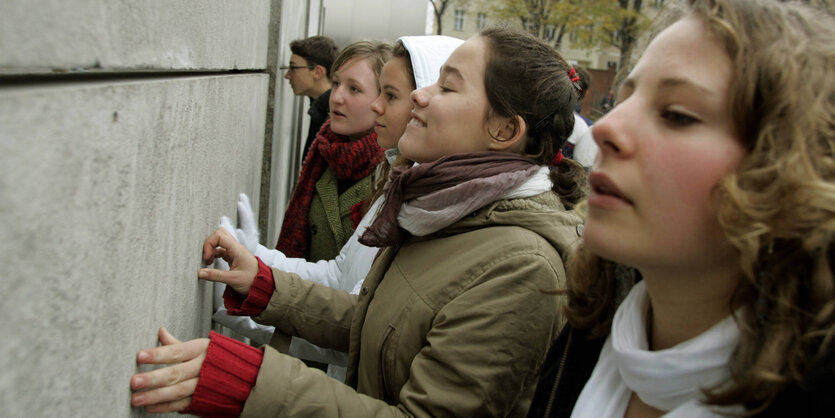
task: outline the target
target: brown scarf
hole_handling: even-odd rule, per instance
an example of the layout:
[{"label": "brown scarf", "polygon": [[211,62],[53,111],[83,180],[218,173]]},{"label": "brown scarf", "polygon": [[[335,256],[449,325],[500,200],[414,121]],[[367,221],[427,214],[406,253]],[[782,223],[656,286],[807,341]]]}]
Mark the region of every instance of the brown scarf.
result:
[{"label": "brown scarf", "polygon": [[347,136],[335,133],[331,129],[329,119],[323,125],[312,145],[303,164],[299,179],[291,198],[283,222],[276,248],[288,257],[307,258],[309,250],[308,216],[312,199],[315,193],[315,185],[325,170],[330,166],[339,180],[360,180],[372,173],[383,156],[383,151],[376,142],[376,133],[372,132],[359,139],[351,141]]},{"label": "brown scarf", "polygon": [[[408,232],[402,229],[398,224],[397,218],[404,203],[420,197],[431,198],[431,194],[442,195],[445,201],[454,204],[460,204],[475,210],[493,201],[523,183],[538,171],[539,167],[533,159],[515,153],[495,152],[470,153],[449,155],[430,163],[418,165],[410,168],[400,167],[392,169],[385,194],[385,202],[372,223],[358,240],[363,245],[381,247],[399,244],[407,237]],[[437,193],[454,189],[456,193]],[[457,202],[450,202],[451,197]]]}]

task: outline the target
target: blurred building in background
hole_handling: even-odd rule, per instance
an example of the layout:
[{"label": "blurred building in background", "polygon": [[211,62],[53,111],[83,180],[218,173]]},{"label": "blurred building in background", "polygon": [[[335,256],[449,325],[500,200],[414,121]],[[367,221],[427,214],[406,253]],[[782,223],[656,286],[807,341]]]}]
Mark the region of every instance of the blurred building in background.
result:
[{"label": "blurred building in background", "polygon": [[[635,1],[597,0],[576,1],[560,0],[426,0],[436,4],[437,10],[444,9],[440,19],[441,32],[446,35],[467,39],[486,27],[497,26],[506,26],[524,29],[554,46],[567,61],[587,69],[591,77],[591,88],[581,104],[585,116],[595,119],[602,113],[601,103],[615,83],[621,68],[628,70],[632,50],[649,24],[664,7],[664,0]],[[437,19],[433,29],[438,32]]]}]

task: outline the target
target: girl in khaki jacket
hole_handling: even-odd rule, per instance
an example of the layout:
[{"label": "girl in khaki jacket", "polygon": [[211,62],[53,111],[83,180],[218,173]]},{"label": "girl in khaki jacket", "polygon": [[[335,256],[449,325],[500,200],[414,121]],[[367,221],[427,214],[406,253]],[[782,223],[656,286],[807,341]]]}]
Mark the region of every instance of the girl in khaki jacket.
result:
[{"label": "girl in khaki jacket", "polygon": [[207,262],[221,256],[230,263],[231,271],[202,269],[199,278],[228,283],[225,301],[229,313],[245,315],[321,346],[349,351],[346,385],[334,380],[271,348],[257,349],[214,333],[208,338],[181,343],[160,329],[161,347],[139,351],[138,363],[180,364],[132,376],[133,404],[152,412],[178,411],[208,416],[525,416],[546,351],[562,324],[557,299],[540,291],[564,286],[563,258],[577,238],[580,220],[570,209],[581,198],[584,170],[575,162],[563,159],[559,151],[573,127],[577,90],[575,73],[551,47],[520,31],[491,29],[465,42],[448,59],[436,84],[412,92],[413,117],[399,143],[402,155],[421,164],[393,170],[379,216],[360,238],[364,244],[383,247],[358,296],[302,280],[297,275],[269,269],[224,230],[217,230],[203,245]]}]

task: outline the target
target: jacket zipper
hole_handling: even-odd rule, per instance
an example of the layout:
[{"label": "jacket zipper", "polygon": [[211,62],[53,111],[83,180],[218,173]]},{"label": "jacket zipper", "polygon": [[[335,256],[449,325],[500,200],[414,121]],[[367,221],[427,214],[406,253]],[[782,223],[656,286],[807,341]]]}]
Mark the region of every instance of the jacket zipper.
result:
[{"label": "jacket zipper", "polygon": [[573,333],[573,329],[569,330],[569,334],[564,351],[562,353],[555,380],[545,411],[544,417],[550,417],[554,399],[560,382],[563,371],[567,358],[568,353],[572,340]]}]

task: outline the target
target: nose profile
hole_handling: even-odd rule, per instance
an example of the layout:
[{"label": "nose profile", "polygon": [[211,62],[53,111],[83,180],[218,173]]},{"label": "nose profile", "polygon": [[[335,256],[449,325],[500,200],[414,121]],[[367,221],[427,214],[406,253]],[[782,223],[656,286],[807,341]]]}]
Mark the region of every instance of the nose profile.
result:
[{"label": "nose profile", "polygon": [[337,86],[334,86],[332,89],[330,100],[334,102],[335,103],[343,103],[343,90],[341,85]]},{"label": "nose profile", "polygon": [[371,104],[371,110],[378,115],[383,115],[384,111],[382,105],[381,106],[382,95],[379,95]]},{"label": "nose profile", "polygon": [[608,155],[623,157],[630,156],[636,149],[634,126],[635,123],[641,123],[637,115],[630,115],[631,110],[626,101],[614,108],[608,113],[592,125],[592,135],[600,150],[596,160],[599,160]]},{"label": "nose profile", "polygon": [[431,96],[430,89],[436,86],[432,85],[415,90],[410,94],[410,98],[413,103],[418,107],[425,107],[428,103],[428,101]]}]

